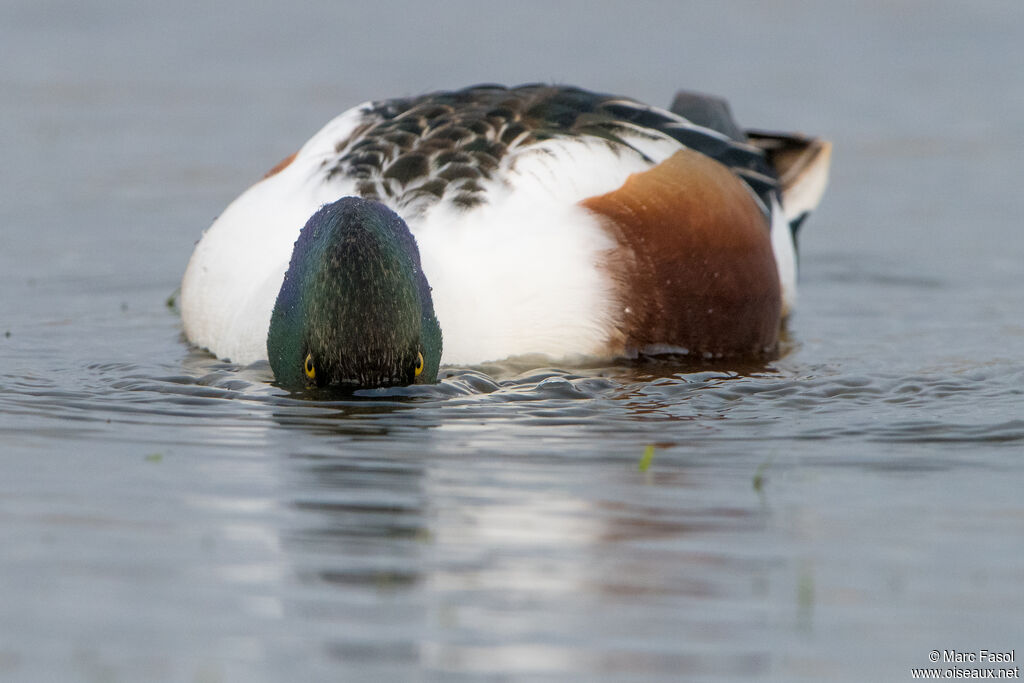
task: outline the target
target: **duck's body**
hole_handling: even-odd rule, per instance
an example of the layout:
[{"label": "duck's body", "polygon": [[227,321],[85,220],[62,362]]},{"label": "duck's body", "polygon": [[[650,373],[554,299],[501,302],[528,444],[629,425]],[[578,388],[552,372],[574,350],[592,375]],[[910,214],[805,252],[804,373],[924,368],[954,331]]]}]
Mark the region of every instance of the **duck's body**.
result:
[{"label": "duck's body", "polygon": [[683,351],[708,355],[758,355],[775,349],[781,318],[795,298],[795,255],[792,229],[817,202],[824,187],[829,152],[827,143],[783,136],[748,136],[738,130],[720,100],[681,94],[673,113],[628,100],[565,87],[527,86],[512,89],[484,85],[460,91],[363,104],[335,118],[298,151],[231,204],[199,241],[183,279],[181,301],[185,333],[191,342],[240,364],[267,358],[268,326],[301,228],[321,206],[349,195],[379,201],[401,216],[415,239],[444,339],[443,364],[473,364],[523,354],[543,354],[555,359],[580,356],[614,357],[648,351]]}]

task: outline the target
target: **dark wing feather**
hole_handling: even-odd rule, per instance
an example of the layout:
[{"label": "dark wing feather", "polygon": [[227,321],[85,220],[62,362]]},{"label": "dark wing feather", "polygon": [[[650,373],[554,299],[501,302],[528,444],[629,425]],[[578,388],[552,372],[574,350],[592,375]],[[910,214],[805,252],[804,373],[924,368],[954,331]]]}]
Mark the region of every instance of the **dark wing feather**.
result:
[{"label": "dark wing feather", "polygon": [[327,171],[328,178],[338,174],[357,180],[357,189],[365,198],[390,199],[401,206],[434,201],[443,196],[467,208],[484,201],[482,181],[489,180],[502,158],[512,150],[562,135],[584,135],[603,139],[611,145],[629,147],[629,138],[647,131],[653,136],[669,136],[687,147],[711,157],[733,170],[757,193],[766,207],[770,205],[769,196],[777,190],[776,176],[762,149],[732,134],[724,122],[732,119],[714,118],[710,113],[714,107],[689,107],[694,119],[629,99],[567,87],[533,84],[509,88],[487,85],[373,103],[358,134],[338,144],[339,157]]}]

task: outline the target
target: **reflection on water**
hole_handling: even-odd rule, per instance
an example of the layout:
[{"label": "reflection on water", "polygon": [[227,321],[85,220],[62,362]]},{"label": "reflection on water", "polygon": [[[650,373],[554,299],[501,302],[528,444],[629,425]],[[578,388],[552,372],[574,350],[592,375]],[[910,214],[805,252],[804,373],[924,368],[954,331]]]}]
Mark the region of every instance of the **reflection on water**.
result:
[{"label": "reflection on water", "polygon": [[[150,375],[129,363],[88,365],[80,389],[68,393],[46,382],[3,376],[4,433],[41,435],[45,425],[81,424],[83,428],[45,433],[50,442],[96,443],[87,462],[105,462],[111,473],[85,477],[92,494],[62,489],[68,513],[17,513],[21,527],[57,533],[80,563],[61,570],[83,583],[105,576],[160,586],[155,610],[132,617],[133,628],[164,633],[197,611],[212,615],[200,632],[172,643],[178,653],[191,653],[208,640],[211,662],[264,661],[277,672],[298,652],[315,653],[309,667],[351,666],[368,676],[401,677],[412,667],[445,675],[521,674],[610,680],[660,678],[681,671],[697,676],[819,675],[843,653],[810,656],[800,640],[864,629],[881,603],[897,605],[906,615],[867,640],[877,643],[905,627],[921,595],[949,589],[942,575],[919,574],[934,560],[929,516],[957,499],[935,498],[926,481],[953,473],[961,493],[984,485],[987,472],[1010,464],[978,453],[985,445],[1019,447],[1024,428],[1013,416],[1022,369],[991,363],[968,372],[846,373],[784,360],[768,368],[687,370],[647,364],[568,370],[451,370],[440,386],[387,390],[333,400],[287,393],[270,385],[265,364],[241,369],[190,351],[175,372]],[[976,514],[1001,532],[1020,525],[1008,480]],[[951,571],[976,577],[1001,536],[990,536],[951,564]],[[76,600],[83,622],[105,613],[113,633],[125,628],[123,615]],[[170,539],[160,551],[127,563],[116,547]],[[101,663],[118,650],[95,644],[82,650]],[[972,451],[920,451],[921,445],[971,444]],[[111,656],[115,672],[146,668]],[[62,459],[72,471],[82,467],[71,447]],[[94,499],[93,493],[120,481],[112,498]],[[648,444],[656,446],[648,467],[639,466]],[[102,599],[135,600],[116,589]],[[219,609],[233,615],[224,622],[211,618]],[[222,600],[212,613],[205,600]],[[967,411],[983,399],[985,411]]]},{"label": "reflection on water", "polygon": [[[596,477],[566,488],[573,467],[517,458],[482,461],[472,453],[414,462],[298,456],[291,463],[301,480],[289,483],[312,498],[292,502],[308,524],[287,534],[284,541],[302,583],[321,589],[314,612],[368,621],[357,633],[346,632],[328,646],[333,658],[381,664],[407,659],[439,671],[486,672],[609,673],[720,669],[701,646],[686,643],[712,632],[715,639],[728,639],[745,629],[743,609],[711,615],[699,611],[700,603],[730,595],[737,583],[764,581],[765,563],[710,547],[703,539],[717,535],[754,534],[764,527],[757,510],[712,503],[696,489],[699,483],[680,473]],[[729,671],[763,672],[768,653],[754,644],[730,661]],[[615,619],[605,624],[592,623],[592,600],[613,611]],[[638,503],[630,489],[657,485],[660,494]],[[694,633],[688,640],[677,641],[681,619]],[[693,499],[680,510],[679,495]],[[585,639],[565,638],[570,633],[589,634]],[[399,601],[404,609],[379,608]],[[367,604],[367,592],[377,595]]]},{"label": "reflection on water", "polygon": [[[865,670],[884,680],[895,665],[935,646],[919,618],[926,612],[949,641],[960,631],[965,606],[981,600],[997,618],[971,627],[1002,648],[1011,613],[980,595],[1011,596],[1022,566],[1012,543],[1022,520],[1014,470],[1024,430],[1019,411],[1024,366],[1003,354],[970,363],[890,350],[888,362],[834,360],[883,343],[820,330],[843,316],[812,305],[815,316],[798,320],[791,353],[765,367],[693,367],[674,361],[570,369],[452,368],[438,386],[374,391],[340,398],[287,393],[273,385],[266,363],[240,369],[180,345],[177,317],[127,316],[109,351],[83,362],[0,370],[0,434],[13,452],[0,485],[0,520],[6,530],[4,618],[26,626],[0,646],[0,670],[29,680],[66,679],[69,671],[88,671],[101,680],[250,680],[331,679],[344,670],[357,679],[404,680],[426,671],[442,679],[505,676],[618,681],[716,677],[824,678],[834,666],[862,666],[844,645],[852,640],[881,653]],[[11,356],[24,359],[42,338],[22,330]],[[131,361],[138,344],[153,344],[159,361]],[[46,643],[71,643],[54,655]]]}]

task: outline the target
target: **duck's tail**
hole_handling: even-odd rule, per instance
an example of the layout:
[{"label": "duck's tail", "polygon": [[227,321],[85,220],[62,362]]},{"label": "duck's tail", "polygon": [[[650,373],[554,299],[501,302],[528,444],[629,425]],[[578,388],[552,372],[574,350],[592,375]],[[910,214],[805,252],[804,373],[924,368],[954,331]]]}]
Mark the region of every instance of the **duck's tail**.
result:
[{"label": "duck's tail", "polygon": [[764,150],[769,163],[775,169],[781,190],[783,211],[795,237],[799,227],[806,217],[818,206],[827,186],[831,156],[831,143],[825,140],[801,135],[748,130],[746,134],[748,142]]},{"label": "duck's tail", "polygon": [[782,197],[783,212],[790,225],[794,238],[801,223],[818,205],[827,185],[831,154],[831,143],[822,139],[795,134],[769,132],[757,130],[743,130],[736,122],[727,101],[715,96],[686,91],[678,91],[672,104],[671,111],[698,125],[714,130],[736,141],[756,146],[764,152],[767,162],[775,171]]}]

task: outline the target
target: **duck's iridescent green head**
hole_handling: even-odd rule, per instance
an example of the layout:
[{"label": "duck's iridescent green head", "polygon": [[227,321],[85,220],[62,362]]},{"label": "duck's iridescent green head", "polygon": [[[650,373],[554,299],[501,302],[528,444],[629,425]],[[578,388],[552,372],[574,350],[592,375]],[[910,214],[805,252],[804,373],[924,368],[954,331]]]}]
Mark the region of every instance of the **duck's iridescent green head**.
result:
[{"label": "duck's iridescent green head", "polygon": [[345,197],[322,208],[308,220],[295,244],[291,260],[273,311],[267,341],[269,360],[278,384],[288,388],[337,386],[347,388],[363,388],[436,382],[442,347],[441,330],[434,314],[429,285],[422,271],[417,243],[402,219],[381,203],[355,197]]}]

